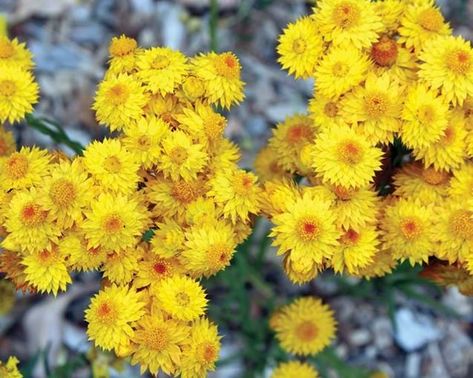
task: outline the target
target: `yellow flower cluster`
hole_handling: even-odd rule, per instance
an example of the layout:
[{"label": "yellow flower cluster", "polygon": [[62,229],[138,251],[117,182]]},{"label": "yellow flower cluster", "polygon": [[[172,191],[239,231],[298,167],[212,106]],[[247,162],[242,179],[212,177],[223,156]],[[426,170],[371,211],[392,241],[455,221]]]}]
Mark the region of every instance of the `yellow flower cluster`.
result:
[{"label": "yellow flower cluster", "polygon": [[237,245],[247,237],[251,230],[250,221],[259,212],[261,191],[256,176],[238,168],[239,149],[223,136],[227,120],[213,108],[219,106],[226,108],[243,100],[243,83],[240,79],[240,63],[233,53],[199,55],[190,59],[177,51],[162,47],[141,49],[133,39],[122,36],[113,39],[110,46],[110,67],[98,88],[94,105],[98,121],[120,132],[117,138],[93,142],[85,148],[83,155],[70,159],[57,152],[50,153],[35,147],[25,147],[0,159],[0,220],[4,230],[0,268],[19,288],[56,294],[72,282],[71,272],[100,271],[103,276],[103,289],[92,299],[85,316],[88,323],[88,336],[98,347],[113,351],[154,374],[161,372],[185,377],[205,377],[208,370],[214,370],[221,343],[216,326],[206,318],[207,297],[198,279],[213,275],[229,265]]},{"label": "yellow flower cluster", "polygon": [[[274,223],[272,235],[281,255],[285,256],[284,267],[292,281],[299,283],[313,279],[319,271],[330,267],[337,272],[366,277],[383,275],[391,270],[397,261],[409,260],[411,264],[428,262],[430,257],[461,264],[473,274],[473,204],[470,200],[473,186],[473,84],[473,47],[460,36],[452,36],[452,30],[432,0],[389,0],[373,2],[368,0],[320,0],[311,14],[288,25],[279,38],[278,50],[282,67],[297,78],[315,78],[314,97],[309,102],[309,113],[291,116],[275,128],[266,148],[260,153],[255,162],[256,171],[265,182],[264,212]],[[301,177],[300,185],[294,184],[294,175]]]},{"label": "yellow flower cluster", "polygon": [[[33,106],[38,100],[39,87],[35,80],[31,71],[34,65],[32,59],[32,55],[27,49],[24,43],[20,43],[16,38],[12,40],[6,36],[0,34],[0,123],[8,122],[12,123],[21,120],[28,113],[32,112]],[[0,155],[2,152],[2,142],[3,136],[0,132]]]},{"label": "yellow flower cluster", "polygon": [[3,378],[22,378],[23,376],[18,369],[17,365],[20,363],[16,357],[9,357],[9,358],[5,364],[1,361],[0,362],[0,377]]},{"label": "yellow flower cluster", "polygon": [[[337,324],[334,318],[332,310],[326,305],[322,304],[320,299],[313,297],[302,297],[296,299],[291,303],[282,307],[273,313],[269,321],[271,327],[276,334],[276,337],[281,346],[286,352],[303,357],[313,356],[320,352],[332,342],[335,336]],[[273,373],[272,378],[291,378],[295,377],[308,378],[318,378],[318,373],[311,365],[297,361],[290,361],[292,362],[283,363],[278,366]]]}]

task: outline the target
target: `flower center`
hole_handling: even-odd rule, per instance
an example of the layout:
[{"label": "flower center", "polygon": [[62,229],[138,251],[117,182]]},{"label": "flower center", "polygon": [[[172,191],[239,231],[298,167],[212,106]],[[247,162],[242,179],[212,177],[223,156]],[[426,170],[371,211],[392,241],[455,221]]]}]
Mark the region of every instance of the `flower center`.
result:
[{"label": "flower center", "polygon": [[108,325],[113,325],[118,316],[118,312],[115,307],[108,303],[102,303],[98,306],[97,311],[97,316],[103,324]]},{"label": "flower center", "polygon": [[134,39],[125,37],[126,38],[120,38],[112,40],[112,42],[109,49],[109,52],[112,57],[122,57],[130,54],[134,52],[137,47],[137,43]]},{"label": "flower center", "polygon": [[148,136],[146,135],[141,135],[137,140],[138,148],[142,151],[147,151],[151,146],[151,142]]},{"label": "flower center", "polygon": [[214,62],[215,68],[219,76],[229,79],[235,79],[239,77],[240,71],[240,66],[238,61],[236,57],[231,53],[225,53],[216,57]]},{"label": "flower center", "polygon": [[418,18],[418,22],[424,29],[432,32],[436,32],[440,31],[444,24],[444,19],[440,11],[436,9],[430,7],[420,12]]},{"label": "flower center", "polygon": [[224,130],[226,124],[225,123],[225,117],[224,119],[221,115],[214,113],[210,113],[204,120],[204,125],[205,133],[209,139],[215,139],[221,136]]},{"label": "flower center", "polygon": [[365,98],[365,110],[368,115],[373,118],[379,118],[386,114],[388,107],[389,100],[385,94],[380,92],[369,93]]},{"label": "flower center", "polygon": [[202,356],[203,358],[206,363],[212,363],[216,360],[217,356],[217,352],[215,347],[213,344],[207,343],[202,346],[203,354],[202,352]]},{"label": "flower center", "polygon": [[188,294],[183,292],[180,292],[176,294],[176,301],[180,306],[184,307],[189,305],[190,303],[190,298]]},{"label": "flower center", "polygon": [[170,60],[167,56],[163,55],[157,55],[153,60],[151,64],[151,66],[153,69],[160,70],[164,69],[170,66]]},{"label": "flower center", "polygon": [[2,80],[4,81],[0,81],[0,95],[4,96],[5,97],[12,97],[15,93],[17,88],[15,82],[11,80]]},{"label": "flower center", "polygon": [[391,66],[396,62],[398,54],[398,47],[396,41],[392,40],[387,36],[383,36],[378,43],[373,44],[371,51],[371,56],[375,63],[383,67],[387,67]]},{"label": "flower center", "polygon": [[163,274],[167,273],[167,265],[163,262],[156,262],[153,266],[153,268],[154,272],[161,276],[161,275],[165,275]]},{"label": "flower center", "polygon": [[460,49],[456,49],[449,52],[446,57],[446,62],[447,66],[450,70],[456,74],[461,75],[467,75],[471,71],[473,66],[472,55],[469,51],[464,50]]},{"label": "flower center", "polygon": [[332,118],[336,117],[338,114],[338,107],[336,103],[332,102],[327,102],[324,107],[324,113],[328,116]]},{"label": "flower center", "polygon": [[26,204],[25,204],[21,212],[21,219],[24,225],[29,226],[37,226],[41,224],[46,220],[47,212],[42,209],[40,205],[31,202]]},{"label": "flower center", "polygon": [[113,86],[109,89],[107,93],[109,101],[115,106],[121,105],[125,103],[129,97],[129,93],[128,89],[125,85],[118,83]]},{"label": "flower center", "polygon": [[450,218],[450,227],[453,233],[458,237],[469,240],[473,240],[473,212],[466,210],[457,210]]},{"label": "flower center", "polygon": [[300,323],[296,328],[296,334],[297,338],[304,342],[310,342],[314,340],[317,336],[318,332],[318,330],[316,326],[313,322],[307,320]]},{"label": "flower center", "polygon": [[0,59],[6,59],[10,58],[14,55],[15,51],[13,44],[6,38],[4,37],[5,38],[0,38]]},{"label": "flower center", "polygon": [[204,84],[202,80],[194,76],[189,76],[184,82],[182,85],[182,88],[186,96],[192,99],[195,99],[200,97],[204,95],[205,93],[205,88]]},{"label": "flower center", "polygon": [[332,72],[334,76],[341,78],[346,76],[347,75],[349,71],[349,67],[346,63],[342,62],[336,62],[332,67]]},{"label": "flower center", "polygon": [[342,243],[346,245],[356,245],[360,238],[360,234],[353,230],[354,229],[350,229],[344,233],[341,238]]},{"label": "flower center", "polygon": [[425,168],[422,172],[422,176],[425,182],[431,185],[437,185],[446,183],[448,181],[449,177],[448,173],[447,173],[443,171],[437,171],[436,169],[429,167],[431,168]]},{"label": "flower center", "polygon": [[178,146],[176,146],[171,150],[170,155],[171,160],[176,164],[181,164],[185,162],[187,160],[188,156],[187,150],[185,148]]},{"label": "flower center", "polygon": [[355,3],[347,1],[343,1],[336,6],[333,11],[333,19],[335,23],[339,26],[343,28],[350,28],[357,25],[360,19],[360,10]]},{"label": "flower center", "polygon": [[412,241],[418,238],[422,231],[422,228],[417,218],[416,218],[410,217],[412,218],[407,218],[402,221],[400,225],[402,234],[407,240]]},{"label": "flower center", "polygon": [[192,185],[183,181],[179,181],[174,183],[171,191],[172,196],[180,202],[186,204],[190,203],[191,202],[195,199],[196,195],[196,193]]},{"label": "flower center", "polygon": [[6,162],[5,167],[6,165],[8,177],[9,176],[14,179],[20,179],[26,176],[28,172],[29,164],[28,159],[23,155],[19,153],[13,153]]},{"label": "flower center", "polygon": [[436,112],[432,105],[427,104],[425,105],[421,105],[418,109],[417,113],[417,117],[421,123],[427,126],[428,126],[435,120],[436,116]]},{"label": "flower center", "polygon": [[357,164],[361,161],[363,157],[363,153],[362,149],[359,144],[354,141],[346,141],[339,144],[338,151],[339,157],[341,161],[349,165],[353,165]]},{"label": "flower center", "polygon": [[307,125],[303,124],[298,124],[300,125],[295,125],[289,128],[287,134],[287,139],[290,144],[299,144],[299,143],[307,141],[313,138],[313,133],[311,128]]},{"label": "flower center", "polygon": [[114,156],[108,156],[104,161],[104,169],[109,173],[115,174],[120,172],[122,166],[120,161],[118,157]]},{"label": "flower center", "polygon": [[111,214],[106,217],[103,224],[105,231],[110,234],[114,234],[118,232],[125,226],[120,216],[116,214]]},{"label": "flower center", "polygon": [[293,41],[292,49],[293,48],[294,53],[300,54],[304,53],[306,51],[307,45],[306,41],[302,38],[298,38]]},{"label": "flower center", "polygon": [[157,327],[151,330],[147,330],[145,334],[146,339],[146,343],[149,348],[156,351],[162,351],[166,349],[169,343],[169,338],[167,330],[163,327]]},{"label": "flower center", "polygon": [[445,129],[444,134],[442,140],[443,144],[448,146],[449,145],[450,145],[455,141],[456,133],[454,128],[449,126]]},{"label": "flower center", "polygon": [[245,172],[242,173],[238,174],[239,175],[235,177],[234,184],[235,192],[240,195],[244,196],[245,195],[252,189],[253,185],[253,180],[251,176]]},{"label": "flower center", "polygon": [[210,266],[214,268],[222,268],[228,265],[230,261],[232,255],[230,251],[226,246],[222,244],[214,244],[208,249],[207,254],[207,261]]},{"label": "flower center", "polygon": [[49,194],[52,201],[58,206],[64,208],[69,206],[73,202],[76,197],[76,193],[75,188],[73,184],[70,180],[64,179],[59,179],[54,182],[51,186]]},{"label": "flower center", "polygon": [[346,201],[350,200],[353,192],[351,189],[341,186],[334,186],[332,190],[339,200]]},{"label": "flower center", "polygon": [[320,229],[319,225],[318,220],[312,217],[308,217],[299,221],[297,227],[297,232],[299,236],[302,240],[307,242],[311,241],[316,240],[320,233]]}]

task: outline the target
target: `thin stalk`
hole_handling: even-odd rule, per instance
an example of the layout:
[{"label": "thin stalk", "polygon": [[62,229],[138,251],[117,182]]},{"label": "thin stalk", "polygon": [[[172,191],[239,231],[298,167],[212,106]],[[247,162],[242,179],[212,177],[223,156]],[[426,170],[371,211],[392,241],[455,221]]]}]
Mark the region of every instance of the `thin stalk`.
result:
[{"label": "thin stalk", "polygon": [[209,23],[210,45],[210,51],[215,52],[217,52],[218,48],[218,37],[217,33],[218,23],[218,15],[219,11],[218,0],[211,0],[210,5],[210,19]]}]

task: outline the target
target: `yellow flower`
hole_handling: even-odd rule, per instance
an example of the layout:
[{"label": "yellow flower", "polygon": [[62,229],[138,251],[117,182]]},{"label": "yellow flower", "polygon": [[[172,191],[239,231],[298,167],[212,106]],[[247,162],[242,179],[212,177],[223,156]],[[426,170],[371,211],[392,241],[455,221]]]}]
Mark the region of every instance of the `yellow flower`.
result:
[{"label": "yellow flower", "polygon": [[236,245],[234,233],[232,227],[226,223],[221,221],[209,222],[199,225],[195,225],[186,232],[186,239],[185,248],[182,254],[183,263],[193,276],[197,277],[204,276],[211,276],[224,269],[229,265],[235,251]]},{"label": "yellow flower", "polygon": [[195,179],[199,173],[203,170],[208,159],[207,155],[203,150],[203,146],[200,144],[193,143],[192,138],[182,131],[178,130],[167,135],[162,142],[162,155],[158,162],[158,169],[162,172],[165,177],[170,177],[174,182],[181,178],[185,181],[191,181]]},{"label": "yellow flower", "polygon": [[45,249],[40,251],[36,251],[29,254],[23,259],[22,263],[25,267],[26,280],[41,293],[52,293],[57,296],[58,291],[65,291],[67,284],[71,283],[72,281],[67,269],[66,260],[66,256],[59,252],[59,251],[55,246],[50,249]]},{"label": "yellow flower", "polygon": [[26,114],[33,112],[33,105],[37,103],[38,99],[39,88],[31,73],[23,70],[15,66],[0,68],[0,122],[8,121],[12,123],[17,122],[24,118]]},{"label": "yellow flower", "polygon": [[445,21],[441,11],[434,4],[433,0],[408,4],[401,20],[401,25],[398,30],[400,35],[399,41],[405,44],[407,48],[413,48],[418,52],[425,46],[432,43],[435,38],[441,35],[449,35],[451,31],[450,27]]},{"label": "yellow flower", "polygon": [[439,89],[445,98],[454,105],[458,104],[462,105],[468,96],[473,96],[473,49],[470,42],[465,40],[461,37],[447,36],[449,37],[440,37],[436,39],[423,50],[419,57],[422,62],[419,67],[419,77],[427,84],[434,89]]},{"label": "yellow flower", "polygon": [[394,135],[399,129],[400,123],[399,119],[402,107],[401,103],[399,102],[400,92],[398,84],[389,77],[388,73],[380,76],[370,73],[367,78],[363,87],[358,87],[351,93],[346,96],[341,106],[341,111],[344,119],[367,137],[368,141],[374,144],[379,142],[384,143],[392,142]]},{"label": "yellow flower", "polygon": [[176,221],[169,219],[164,222],[155,224],[157,228],[154,232],[151,242],[152,252],[161,257],[168,258],[173,257],[183,249],[184,247],[185,236],[182,228]]},{"label": "yellow flower", "polygon": [[135,40],[124,35],[117,37],[113,37],[110,43],[109,48],[109,56],[110,54],[109,67],[107,73],[115,74],[124,73],[132,73],[136,66],[137,56],[140,51]]},{"label": "yellow flower", "polygon": [[187,64],[187,58],[181,52],[165,47],[154,47],[143,52],[138,58],[137,66],[138,70],[137,76],[146,84],[148,90],[155,94],[159,93],[162,95],[173,92],[177,86],[183,82],[189,68]]},{"label": "yellow flower", "polygon": [[98,121],[108,126],[112,131],[116,130],[120,130],[128,126],[132,123],[140,119],[144,114],[143,108],[147,102],[147,98],[141,85],[135,78],[127,74],[119,74],[116,76],[111,76],[101,82],[98,88],[93,106]]},{"label": "yellow flower", "polygon": [[60,162],[59,164],[51,165],[51,176],[47,177],[43,184],[44,188],[42,192],[43,196],[42,202],[45,208],[63,229],[72,227],[74,223],[78,224],[82,221],[84,209],[90,203],[91,195],[92,183],[79,161],[75,160],[71,162],[67,161]]},{"label": "yellow flower", "polygon": [[448,112],[448,106],[442,97],[438,97],[436,93],[422,85],[417,85],[408,92],[406,97],[402,114],[402,125],[399,133],[404,143],[411,148],[416,148],[428,146],[439,140],[443,134],[447,126],[448,122],[447,118]]},{"label": "yellow flower", "polygon": [[308,267],[312,262],[321,263],[323,258],[327,258],[333,255],[338,244],[337,240],[340,234],[335,225],[335,215],[331,207],[331,202],[321,197],[312,195],[306,192],[303,196],[298,198],[290,205],[286,211],[276,215],[272,219],[274,226],[270,235],[275,238],[272,244],[279,247],[278,254],[282,254],[287,252],[291,252],[291,259],[299,261]]},{"label": "yellow flower", "polygon": [[34,252],[42,251],[51,248],[52,244],[57,242],[61,232],[59,228],[50,218],[46,209],[41,205],[40,198],[35,188],[30,190],[17,192],[12,198],[7,209],[6,214],[5,228],[8,232],[8,236],[2,241],[2,246],[7,249]]},{"label": "yellow flower", "polygon": [[261,182],[274,181],[282,180],[282,179],[290,177],[290,173],[285,170],[282,166],[279,161],[280,156],[279,154],[279,150],[268,146],[269,147],[262,148],[258,153],[254,161],[254,167],[255,171]]},{"label": "yellow flower", "polygon": [[439,140],[430,145],[423,147],[414,148],[413,153],[417,159],[422,159],[426,166],[432,166],[438,170],[445,170],[450,171],[461,166],[467,157],[466,152],[466,145],[467,131],[465,127],[465,120],[462,112],[458,111],[450,111],[447,127]]},{"label": "yellow flower", "polygon": [[403,260],[409,260],[412,266],[418,263],[427,262],[429,257],[435,249],[435,233],[434,220],[436,217],[432,205],[423,205],[418,201],[400,199],[387,207],[384,213],[384,217],[381,221],[381,225],[383,242],[383,248],[390,250],[394,257]]},{"label": "yellow flower", "polygon": [[192,60],[193,70],[196,76],[200,78],[205,83],[206,91],[206,98],[213,104],[217,104],[228,109],[234,104],[240,103],[244,98],[243,88],[244,84],[240,78],[241,67],[238,59],[232,52],[226,52],[218,54],[212,52],[207,54],[202,54]]},{"label": "yellow flower", "polygon": [[250,214],[258,214],[260,206],[259,204],[261,191],[257,183],[257,179],[254,174],[235,168],[217,172],[215,176],[211,181],[211,190],[206,194],[213,198],[218,206],[221,206],[225,218],[230,219],[234,225],[239,220],[246,222],[249,218]]},{"label": "yellow flower", "polygon": [[162,280],[156,290],[156,296],[163,309],[175,319],[186,321],[194,320],[203,315],[207,306],[207,301],[205,292],[199,283],[188,277],[181,275],[176,275]]},{"label": "yellow flower", "polygon": [[147,213],[145,208],[135,198],[122,195],[106,193],[101,193],[99,197],[90,203],[90,209],[86,214],[86,219],[82,226],[88,241],[88,248],[94,248],[101,247],[113,251],[121,250],[133,247],[146,229],[147,221]]},{"label": "yellow flower", "polygon": [[272,130],[273,134],[268,143],[273,150],[278,151],[278,162],[284,169],[293,173],[302,171],[303,165],[300,158],[301,150],[307,145],[311,144],[315,138],[316,130],[312,119],[306,115],[296,114],[296,115],[289,117],[282,123],[278,124],[276,128]]},{"label": "yellow flower", "polygon": [[29,292],[34,292],[35,290],[27,283],[26,279],[26,275],[24,272],[25,267],[21,264],[22,260],[22,256],[15,252],[7,250],[3,250],[3,251],[0,255],[0,271],[4,274],[6,279],[7,279],[15,285],[16,289],[20,290],[24,293]]},{"label": "yellow flower", "polygon": [[316,91],[325,97],[332,99],[336,98],[349,91],[360,83],[365,79],[368,70],[370,66],[370,62],[367,56],[353,46],[352,45],[341,47],[332,47],[324,56],[319,64],[315,69],[314,75],[316,84]]},{"label": "yellow flower", "polygon": [[382,277],[392,272],[396,266],[398,261],[394,259],[390,251],[379,249],[373,258],[371,263],[366,266],[362,268],[359,268],[356,274],[353,274],[354,276],[363,278],[368,280],[372,278],[378,277]]},{"label": "yellow flower", "polygon": [[144,373],[148,368],[152,375],[157,375],[161,370],[166,374],[174,374],[181,363],[183,347],[189,343],[189,326],[171,319],[167,319],[164,314],[157,313],[150,315],[146,315],[138,322],[136,331],[133,340],[134,344],[131,364],[140,364],[141,373]]},{"label": "yellow flower", "polygon": [[334,99],[327,98],[319,95],[315,89],[314,93],[314,97],[309,101],[309,110],[311,118],[315,121],[315,127],[322,129],[328,127],[334,124],[346,124],[346,123],[341,115],[341,101]]},{"label": "yellow flower", "polygon": [[379,148],[371,146],[364,136],[358,134],[353,130],[347,127],[335,126],[319,134],[316,139],[312,152],[313,166],[315,170],[325,183],[343,186],[347,188],[353,188],[362,187],[368,185],[372,180],[376,171],[381,170],[381,158],[383,154]]},{"label": "yellow flower", "polygon": [[22,378],[23,376],[19,370],[18,369],[19,360],[15,357],[9,357],[6,363],[4,363],[0,361],[0,377],[5,378]]},{"label": "yellow flower", "polygon": [[11,189],[20,189],[32,187],[42,183],[44,177],[48,174],[50,158],[47,152],[36,147],[22,147],[19,152],[15,152],[6,157],[0,157],[0,186],[3,190],[7,191]]},{"label": "yellow flower", "polygon": [[[353,46],[359,49],[367,47],[373,42],[377,40],[378,35],[383,29],[383,24],[381,19],[375,10],[374,4],[368,0],[323,0],[317,2],[317,6],[314,10],[314,17],[321,34],[327,42],[332,42],[335,46],[342,45]],[[349,54],[345,55],[351,58]]]},{"label": "yellow flower", "polygon": [[375,3],[374,6],[376,12],[381,18],[385,28],[389,31],[396,31],[400,24],[400,20],[406,8],[405,0],[384,0]]},{"label": "yellow flower", "polygon": [[449,192],[449,196],[458,201],[462,201],[466,198],[470,198],[473,194],[473,165],[469,162],[453,172],[453,177],[450,184]]},{"label": "yellow flower", "polygon": [[305,362],[293,361],[285,362],[279,364],[273,372],[270,378],[318,378],[319,376],[317,372],[314,367]]},{"label": "yellow flower", "polygon": [[11,131],[7,131],[4,127],[0,127],[0,159],[9,155],[10,155],[15,152],[16,148],[16,144],[13,133]]},{"label": "yellow flower", "polygon": [[88,323],[87,332],[89,339],[94,341],[96,345],[106,350],[118,349],[122,347],[127,347],[135,333],[133,328],[137,321],[141,319],[145,313],[143,309],[145,305],[140,294],[132,289],[113,285],[103,289],[93,297],[89,306],[85,313],[85,319]]},{"label": "yellow flower", "polygon": [[161,281],[174,275],[183,273],[184,270],[179,261],[178,258],[174,257],[165,258],[148,251],[144,256],[143,260],[139,262],[136,276],[133,282],[135,286],[139,288],[151,286],[154,291]]},{"label": "yellow flower", "polygon": [[192,324],[190,336],[190,343],[184,347],[182,357],[181,378],[187,378],[206,377],[208,372],[215,370],[215,364],[218,358],[220,350],[220,337],[218,334],[217,326],[212,323],[206,318],[200,318]]},{"label": "yellow flower", "polygon": [[283,262],[283,268],[289,279],[293,283],[297,285],[301,285],[307,283],[312,280],[315,279],[320,272],[324,267],[324,265],[313,262],[307,266],[307,262],[302,262],[296,259],[292,259],[291,253],[285,255]]},{"label": "yellow flower", "polygon": [[98,270],[107,258],[107,252],[102,248],[87,248],[87,241],[82,233],[72,231],[63,235],[58,244],[58,249],[61,255],[68,256],[68,266],[72,269],[79,271],[85,271]]},{"label": "yellow flower", "polygon": [[318,31],[318,26],[312,17],[302,17],[295,22],[288,25],[279,37],[279,42],[277,49],[279,56],[278,62],[281,64],[282,68],[288,70],[289,74],[293,75],[297,78],[301,78],[305,79],[311,76],[316,65],[322,53],[324,48],[322,36]]},{"label": "yellow flower", "polygon": [[119,140],[113,139],[106,139],[101,142],[96,141],[91,143],[84,151],[84,155],[83,162],[86,168],[98,184],[111,191],[124,194],[130,194],[135,190],[139,179],[138,173],[139,165],[134,155],[125,148]]},{"label": "yellow flower", "polygon": [[339,240],[340,247],[335,252],[330,261],[330,264],[333,268],[335,272],[340,273],[348,272],[350,275],[358,272],[360,268],[364,268],[374,261],[373,259],[377,252],[379,243],[378,237],[378,233],[375,226],[370,225],[356,231],[352,229],[344,230]]},{"label": "yellow flower", "polygon": [[0,35],[0,69],[2,70],[13,67],[23,71],[27,71],[32,69],[34,65],[32,59],[32,55],[26,47],[25,43],[21,43],[15,38],[11,40],[6,36]]},{"label": "yellow flower", "polygon": [[136,160],[140,162],[143,168],[148,169],[157,164],[161,155],[161,151],[160,144],[169,129],[168,125],[161,119],[154,117],[141,118],[135,123],[130,124],[125,130],[125,135],[122,140],[123,146],[130,152],[136,156]]},{"label": "yellow flower", "polygon": [[272,315],[271,326],[276,333],[276,337],[284,350],[290,353],[303,356],[314,355],[318,353],[331,343],[335,336],[336,328],[336,322],[333,316],[333,313],[329,306],[322,304],[321,300],[314,297],[305,297],[297,299],[289,305],[284,306]]},{"label": "yellow flower", "polygon": [[135,277],[135,276],[139,271],[139,260],[142,256],[142,249],[139,247],[122,251],[118,251],[108,254],[102,268],[104,277],[108,279],[109,281],[118,285],[128,285]]}]

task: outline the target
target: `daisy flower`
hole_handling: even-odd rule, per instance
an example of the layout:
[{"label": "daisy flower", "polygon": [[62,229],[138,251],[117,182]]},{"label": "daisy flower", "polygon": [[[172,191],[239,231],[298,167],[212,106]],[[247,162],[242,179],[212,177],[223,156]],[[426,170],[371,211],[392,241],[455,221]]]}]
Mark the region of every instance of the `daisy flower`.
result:
[{"label": "daisy flower", "polygon": [[319,376],[317,372],[314,367],[309,364],[305,362],[295,361],[281,362],[272,373],[271,378],[318,378]]},{"label": "daisy flower", "polygon": [[26,47],[25,43],[21,43],[15,38],[10,40],[7,36],[0,35],[0,70],[13,67],[23,71],[27,71],[32,69],[34,65],[32,59],[32,55]]},{"label": "daisy flower", "polygon": [[142,51],[138,48],[136,40],[135,40],[124,35],[112,38],[109,47],[109,67],[107,73],[111,74],[128,73],[132,73],[136,67],[137,55]]}]

